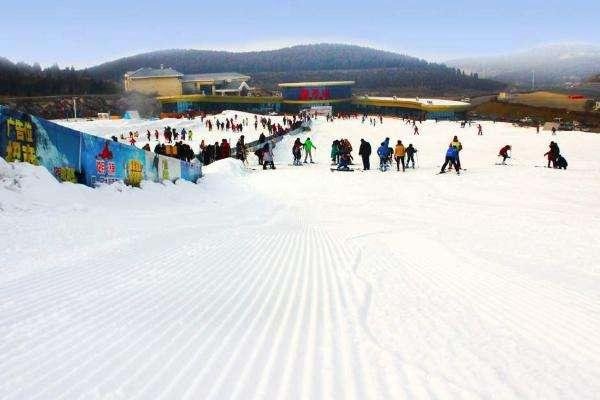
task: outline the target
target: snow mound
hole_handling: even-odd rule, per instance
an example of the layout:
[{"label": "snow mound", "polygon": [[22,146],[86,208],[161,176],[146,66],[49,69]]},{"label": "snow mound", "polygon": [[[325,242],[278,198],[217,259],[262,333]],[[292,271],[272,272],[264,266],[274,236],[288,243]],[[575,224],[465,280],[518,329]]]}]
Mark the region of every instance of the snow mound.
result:
[{"label": "snow mound", "polygon": [[0,211],[15,210],[29,210],[31,205],[43,202],[47,202],[48,195],[57,190],[59,184],[56,180],[44,167],[36,166],[27,163],[17,162],[9,163],[0,157]]},{"label": "snow mound", "polygon": [[207,166],[203,167],[203,173],[207,176],[216,177],[222,179],[242,177],[248,173],[247,169],[244,165],[242,161],[231,158],[227,158],[229,159],[220,160],[213,163]]}]

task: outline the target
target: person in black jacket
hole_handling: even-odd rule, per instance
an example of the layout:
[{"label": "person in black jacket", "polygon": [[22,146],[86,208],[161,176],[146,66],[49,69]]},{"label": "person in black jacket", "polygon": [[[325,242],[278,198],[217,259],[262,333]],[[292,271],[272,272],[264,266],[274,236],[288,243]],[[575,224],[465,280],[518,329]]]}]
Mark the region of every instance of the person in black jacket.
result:
[{"label": "person in black jacket", "polygon": [[370,170],[370,163],[371,147],[370,143],[366,141],[363,139],[361,139],[361,144],[359,148],[359,155],[362,157],[363,167],[364,170]]},{"label": "person in black jacket", "polygon": [[409,145],[406,149],[406,153],[407,157],[406,167],[409,168],[409,164],[412,160],[412,166],[413,170],[415,168],[415,164],[414,155],[417,151],[418,150],[412,146],[414,145],[410,144]]}]

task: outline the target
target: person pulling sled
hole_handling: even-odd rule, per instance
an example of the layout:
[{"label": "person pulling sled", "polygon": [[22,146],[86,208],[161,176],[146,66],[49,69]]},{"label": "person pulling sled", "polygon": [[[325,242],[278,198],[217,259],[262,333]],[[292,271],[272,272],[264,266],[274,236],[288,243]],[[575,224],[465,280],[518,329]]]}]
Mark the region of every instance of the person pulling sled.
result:
[{"label": "person pulling sled", "polygon": [[511,151],[511,146],[509,145],[505,145],[507,146],[502,147],[499,152],[499,156],[503,157],[502,163],[500,164],[505,165],[506,163],[506,159],[511,158],[511,157],[508,152]]}]

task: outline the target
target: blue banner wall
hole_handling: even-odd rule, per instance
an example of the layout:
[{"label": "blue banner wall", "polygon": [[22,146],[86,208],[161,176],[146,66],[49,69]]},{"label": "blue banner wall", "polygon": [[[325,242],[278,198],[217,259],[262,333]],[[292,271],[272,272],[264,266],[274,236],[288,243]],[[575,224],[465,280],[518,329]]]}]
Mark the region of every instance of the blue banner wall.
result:
[{"label": "blue banner wall", "polygon": [[195,182],[202,176],[201,164],[192,164],[171,157],[159,156],[141,149],[70,129],[37,117],[0,106],[0,156],[9,161],[20,161],[45,166],[59,181],[79,182],[93,187],[103,183],[112,183],[116,181],[122,181],[129,185],[138,186],[142,180],[156,181],[184,179]]},{"label": "blue banner wall", "polygon": [[181,178],[189,181],[196,182],[201,176],[201,167],[200,163],[193,163],[185,161],[181,161]]}]

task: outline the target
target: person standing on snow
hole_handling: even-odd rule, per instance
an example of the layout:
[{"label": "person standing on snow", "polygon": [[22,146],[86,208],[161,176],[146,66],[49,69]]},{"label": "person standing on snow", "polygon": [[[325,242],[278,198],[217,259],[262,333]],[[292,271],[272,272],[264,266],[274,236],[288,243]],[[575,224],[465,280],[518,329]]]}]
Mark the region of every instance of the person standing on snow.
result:
[{"label": "person standing on snow", "polygon": [[272,149],[276,146],[270,142],[266,142],[263,146],[262,151],[263,149],[263,170],[266,170],[268,165],[272,168],[270,169],[276,169],[274,165],[273,153]]},{"label": "person standing on snow", "polygon": [[301,165],[301,150],[303,146],[303,144],[298,137],[296,139],[293,145],[292,151],[294,159],[293,162],[293,166],[297,166]]},{"label": "person standing on snow", "polygon": [[414,155],[417,151],[418,150],[412,146],[414,145],[410,144],[409,145],[406,149],[406,153],[407,157],[406,166],[408,168],[411,161],[412,161],[412,166],[413,170],[415,168],[415,164]]},{"label": "person standing on snow", "polygon": [[310,138],[307,138],[303,145],[305,152],[305,158],[304,163],[308,163],[307,162],[308,157],[310,157],[310,163],[315,163],[313,162],[312,153],[312,149],[316,149]]},{"label": "person standing on snow", "polygon": [[477,135],[483,135],[482,125],[480,124],[478,124],[477,129],[478,127],[478,131]]},{"label": "person standing on snow", "polygon": [[366,141],[363,139],[361,139],[361,144],[359,148],[359,155],[362,157],[363,167],[364,170],[370,170],[370,163],[371,147],[370,143]]},{"label": "person standing on snow", "polygon": [[244,162],[246,161],[246,148],[244,135],[241,135],[236,144],[236,158]]},{"label": "person standing on snow", "polygon": [[379,148],[378,147],[377,153],[380,158],[380,168],[383,172],[386,168],[386,166],[388,158],[388,148],[385,142],[382,142]]},{"label": "person standing on snow", "polygon": [[227,141],[226,139],[222,139],[222,142],[220,146],[221,158],[222,160],[231,156],[231,149],[230,145]]},{"label": "person standing on snow", "polygon": [[503,157],[502,164],[505,164],[506,159],[510,157],[508,153],[511,149],[511,146],[509,145],[505,145],[507,146],[502,147],[499,152],[499,156],[501,156]]},{"label": "person standing on snow", "polygon": [[543,155],[547,156],[548,162],[548,163],[547,167],[550,168],[552,163],[552,167],[555,168],[557,167],[556,161],[557,159],[560,155],[560,150],[558,146],[555,142],[551,141],[549,147],[549,151]]},{"label": "person standing on snow", "polygon": [[406,150],[401,140],[398,140],[394,150],[394,155],[397,166],[397,171],[401,170],[400,169],[400,162],[402,166],[402,171],[405,172],[405,165],[404,160],[406,152]]},{"label": "person standing on snow", "polygon": [[339,163],[340,149],[340,141],[336,139],[332,143],[331,152],[331,156],[332,164],[337,164]]},{"label": "person standing on snow", "polygon": [[457,136],[454,136],[453,140],[450,145],[456,149],[457,150],[455,159],[455,163],[459,170],[461,168],[460,158],[459,154],[460,152],[463,148],[462,143],[458,140]]},{"label": "person standing on snow", "polygon": [[450,169],[451,171],[453,165],[459,175],[460,173],[459,167],[456,162],[456,158],[458,157],[458,151],[455,147],[450,144],[447,150],[444,164],[442,165],[440,173],[445,173],[445,169],[448,164],[450,164]]}]

